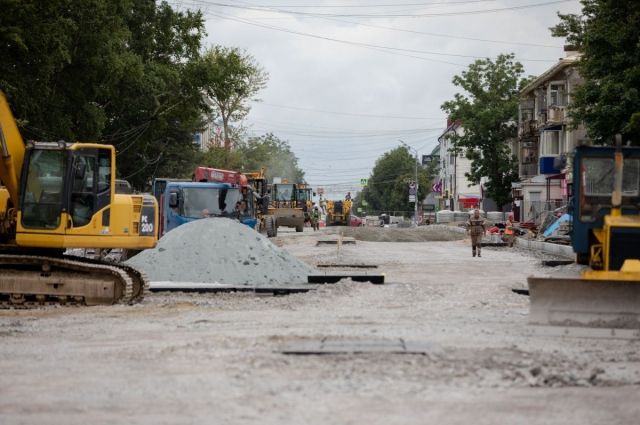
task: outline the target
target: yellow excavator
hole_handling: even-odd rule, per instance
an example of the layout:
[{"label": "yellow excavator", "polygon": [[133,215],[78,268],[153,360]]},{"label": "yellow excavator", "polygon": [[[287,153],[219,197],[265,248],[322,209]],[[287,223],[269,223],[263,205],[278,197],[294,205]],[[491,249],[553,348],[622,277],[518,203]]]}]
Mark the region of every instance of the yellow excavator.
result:
[{"label": "yellow excavator", "polygon": [[621,139],[618,135],[615,147],[580,146],[576,148],[573,164],[573,196],[570,204],[572,215],[572,244],[578,263],[590,265],[577,277],[528,277],[530,303],[530,321],[537,324],[640,329],[640,147],[621,147]]},{"label": "yellow excavator", "polygon": [[0,307],[24,307],[47,304],[74,304],[89,305],[137,302],[142,299],[148,283],[143,273],[122,263],[108,263],[93,259],[65,255],[66,249],[77,248],[140,250],[155,247],[157,240],[158,206],[154,196],[116,194],[116,159],[114,146],[95,143],[34,142],[24,143],[4,93],[0,92],[0,147],[2,158],[0,162],[0,300]]}]

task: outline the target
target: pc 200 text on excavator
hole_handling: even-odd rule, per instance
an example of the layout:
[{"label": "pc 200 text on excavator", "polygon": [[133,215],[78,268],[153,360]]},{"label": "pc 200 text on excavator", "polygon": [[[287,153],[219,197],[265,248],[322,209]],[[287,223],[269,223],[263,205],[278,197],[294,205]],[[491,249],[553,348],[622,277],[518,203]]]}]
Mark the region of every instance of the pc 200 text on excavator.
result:
[{"label": "pc 200 text on excavator", "polygon": [[149,195],[124,195],[115,193],[115,150],[113,146],[94,143],[36,142],[24,143],[4,94],[0,91],[0,143],[2,158],[0,165],[0,244],[0,306],[13,306],[20,307],[52,303],[92,305],[135,302],[140,300],[148,283],[143,273],[129,266],[64,255],[67,248],[118,248],[128,250],[140,250],[154,247],[157,242],[158,207],[155,198]]}]

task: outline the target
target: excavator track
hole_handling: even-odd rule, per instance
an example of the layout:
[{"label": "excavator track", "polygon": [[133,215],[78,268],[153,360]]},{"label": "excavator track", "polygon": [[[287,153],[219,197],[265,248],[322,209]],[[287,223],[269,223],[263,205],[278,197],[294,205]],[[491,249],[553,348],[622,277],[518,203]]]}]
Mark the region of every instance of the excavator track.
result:
[{"label": "excavator track", "polygon": [[133,304],[141,301],[149,285],[148,280],[144,273],[130,266],[121,263],[115,264],[82,257],[64,256],[59,257],[53,256],[10,254],[0,254],[0,308],[27,308],[53,304],[62,305],[92,305]]}]

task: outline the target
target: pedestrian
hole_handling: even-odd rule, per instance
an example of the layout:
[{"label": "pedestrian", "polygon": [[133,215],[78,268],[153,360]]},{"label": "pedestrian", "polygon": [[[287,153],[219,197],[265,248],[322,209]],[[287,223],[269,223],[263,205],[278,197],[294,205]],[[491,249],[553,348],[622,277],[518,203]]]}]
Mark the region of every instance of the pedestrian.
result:
[{"label": "pedestrian", "polygon": [[477,209],[475,209],[467,224],[469,232],[471,236],[472,248],[472,256],[475,257],[477,252],[478,257],[481,257],[481,244],[484,234],[486,230],[484,221],[480,215],[480,211]]},{"label": "pedestrian", "polygon": [[315,206],[312,212],[311,219],[311,223],[314,231],[319,230],[319,224],[320,214],[319,210],[317,206]]},{"label": "pedestrian", "polygon": [[351,196],[350,192],[348,192],[345,197],[346,202],[347,201],[351,201]]}]

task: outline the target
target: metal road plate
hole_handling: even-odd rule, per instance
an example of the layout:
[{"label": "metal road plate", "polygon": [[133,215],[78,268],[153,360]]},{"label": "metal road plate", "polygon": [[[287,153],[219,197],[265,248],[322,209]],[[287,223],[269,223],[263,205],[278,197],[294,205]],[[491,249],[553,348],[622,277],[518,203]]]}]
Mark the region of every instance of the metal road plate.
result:
[{"label": "metal road plate", "polygon": [[435,351],[435,347],[429,343],[410,341],[405,341],[401,338],[391,339],[346,339],[324,338],[325,339],[310,341],[303,341],[291,344],[281,351],[283,354],[296,355],[328,355],[351,354],[373,354],[377,353],[396,354],[413,354],[426,355],[427,353]]}]

